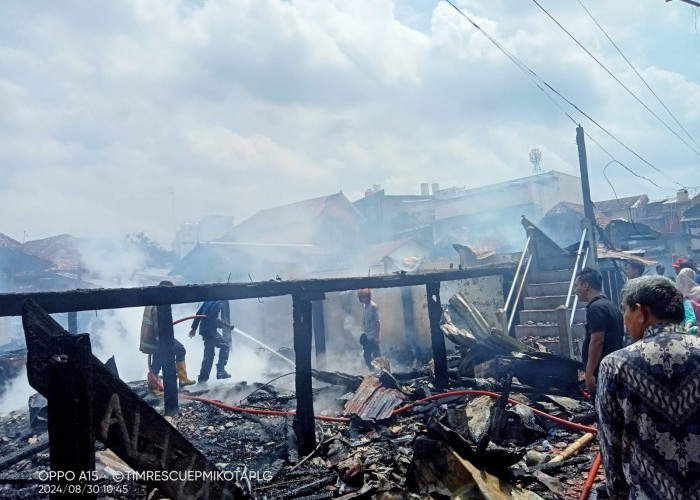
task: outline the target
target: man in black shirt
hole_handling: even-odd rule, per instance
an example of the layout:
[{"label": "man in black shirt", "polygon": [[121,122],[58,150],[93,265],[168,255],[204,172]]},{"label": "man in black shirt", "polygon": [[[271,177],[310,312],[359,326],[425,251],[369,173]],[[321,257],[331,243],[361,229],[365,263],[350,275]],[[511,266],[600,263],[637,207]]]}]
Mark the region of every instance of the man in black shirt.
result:
[{"label": "man in black shirt", "polygon": [[582,348],[582,360],[585,365],[585,381],[586,389],[592,394],[595,390],[598,370],[601,359],[612,352],[622,348],[624,329],[622,312],[601,292],[602,286],[602,275],[593,268],[584,268],[577,275],[574,285],[574,291],[580,300],[587,303],[586,310],[586,333]]}]

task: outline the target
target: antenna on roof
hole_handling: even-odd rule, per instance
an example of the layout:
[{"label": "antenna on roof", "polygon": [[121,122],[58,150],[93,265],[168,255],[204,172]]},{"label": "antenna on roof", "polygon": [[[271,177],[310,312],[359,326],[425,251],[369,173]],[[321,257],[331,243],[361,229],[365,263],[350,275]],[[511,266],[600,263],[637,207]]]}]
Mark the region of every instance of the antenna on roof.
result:
[{"label": "antenna on roof", "polygon": [[533,168],[532,173],[535,174],[543,172],[540,166],[542,158],[542,154],[539,149],[535,148],[529,152],[529,157],[531,164],[532,162]]}]

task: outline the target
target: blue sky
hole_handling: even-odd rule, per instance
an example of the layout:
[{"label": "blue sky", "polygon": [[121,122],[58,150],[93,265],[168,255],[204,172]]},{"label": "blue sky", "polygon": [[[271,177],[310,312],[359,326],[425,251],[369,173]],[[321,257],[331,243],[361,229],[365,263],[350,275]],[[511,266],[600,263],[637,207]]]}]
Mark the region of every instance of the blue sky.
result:
[{"label": "blue sky", "polygon": [[[3,181],[0,185],[0,231],[20,241],[67,233],[77,236],[120,236],[127,232],[144,231],[167,247],[180,223],[197,221],[205,214],[232,215],[239,222],[261,209],[342,191],[353,201],[375,183],[391,194],[418,194],[422,181],[473,188],[530,174],[528,154],[533,147],[542,150],[542,169],[579,174],[574,125],[510,60],[447,3],[431,1],[342,0],[127,0],[102,3],[68,0],[64,2],[2,2],[0,8],[0,154]],[[697,187],[700,151],[676,124],[590,19],[577,0],[537,0],[620,80],[693,147],[686,146],[631,97],[532,2],[471,0],[456,2],[466,14],[556,90],[571,100],[643,159],[634,156],[574,110],[559,102],[612,156],[649,182],[613,163],[605,170],[618,196],[648,193],[652,199],[672,195],[679,186]],[[700,9],[675,0],[581,1],[692,137],[700,144]],[[589,140],[587,144],[593,199],[610,199],[616,195],[602,174],[611,159]]]}]

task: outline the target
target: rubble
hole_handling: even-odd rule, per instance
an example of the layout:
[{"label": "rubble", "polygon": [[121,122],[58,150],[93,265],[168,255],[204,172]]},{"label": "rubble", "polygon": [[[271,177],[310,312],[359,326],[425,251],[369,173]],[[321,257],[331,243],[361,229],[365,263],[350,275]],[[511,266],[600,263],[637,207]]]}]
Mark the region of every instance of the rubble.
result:
[{"label": "rubble", "polygon": [[[598,449],[593,430],[586,426],[594,421],[593,406],[577,391],[575,362],[544,353],[484,328],[484,324],[468,307],[470,319],[458,326],[446,319],[442,326],[449,339],[457,339],[457,352],[450,354],[449,391],[436,388],[434,374],[427,365],[406,373],[390,373],[382,369],[365,377],[314,370],[313,396],[316,408],[324,408],[316,420],[316,448],[306,456],[298,455],[293,413],[296,402],[292,383],[276,376],[271,383],[229,383],[203,390],[181,392],[180,411],[167,420],[217,469],[231,474],[250,497],[265,499],[313,499],[486,498],[557,499],[578,497]],[[28,411],[0,416],[0,498],[47,498],[41,492],[41,474],[49,469],[46,433],[31,427]],[[113,485],[117,474],[131,470],[100,443],[96,445],[96,468],[98,485]],[[147,481],[125,481],[120,489],[105,497],[118,499],[166,497]],[[163,414],[162,398],[149,398],[144,382],[131,383],[129,388]],[[451,307],[451,319],[460,317]]]}]

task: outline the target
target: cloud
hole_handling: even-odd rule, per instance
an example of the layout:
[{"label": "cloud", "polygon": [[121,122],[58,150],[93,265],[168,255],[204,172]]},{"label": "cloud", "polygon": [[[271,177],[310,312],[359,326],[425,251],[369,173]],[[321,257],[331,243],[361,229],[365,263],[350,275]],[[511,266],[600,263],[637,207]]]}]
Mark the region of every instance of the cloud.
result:
[{"label": "cloud", "polygon": [[[697,156],[653,119],[534,4],[464,1],[458,5],[485,30],[547,82],[667,175],[662,175],[628,152],[557,96],[550,96],[573,117],[573,122],[511,61],[447,3],[424,4],[399,0],[318,1],[312,0],[122,0],[105,6],[77,0],[63,3],[5,3],[0,8],[4,36],[0,45],[0,163],[3,169],[1,231],[20,239],[23,232],[38,238],[66,232],[79,236],[113,236],[143,231],[168,247],[176,226],[211,213],[233,215],[238,222],[261,209],[343,190],[352,199],[360,197],[367,186],[380,183],[393,194],[416,194],[422,181],[471,187],[507,180],[529,174],[528,150],[537,146],[543,151],[543,168],[578,173],[578,157],[574,140],[577,122],[619,160],[659,181],[660,190],[615,167],[607,170],[620,196],[648,192],[652,198],[671,194],[677,186],[667,178],[692,183],[689,169],[697,167]],[[676,3],[633,8],[629,2],[593,3],[586,5],[696,140],[700,126],[700,63],[692,11]],[[582,9],[549,1],[541,4],[665,120],[673,123]],[[589,164],[594,199],[612,198],[613,192],[600,174],[611,158],[588,140]]]}]

